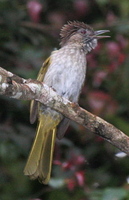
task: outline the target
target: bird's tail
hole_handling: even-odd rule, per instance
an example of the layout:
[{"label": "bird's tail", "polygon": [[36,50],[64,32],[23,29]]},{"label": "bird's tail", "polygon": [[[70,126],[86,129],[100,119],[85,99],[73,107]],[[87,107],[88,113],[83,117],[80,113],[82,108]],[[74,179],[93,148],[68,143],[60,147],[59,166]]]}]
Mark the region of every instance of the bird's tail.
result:
[{"label": "bird's tail", "polygon": [[53,118],[50,114],[46,114],[46,115],[41,114],[37,130],[37,132],[31,151],[26,165],[24,170],[24,174],[28,176],[32,179],[34,179],[38,178],[42,183],[47,184],[50,178],[53,156],[54,147],[56,135],[56,126],[59,124],[60,120],[60,116],[59,112],[57,116],[54,120]]}]

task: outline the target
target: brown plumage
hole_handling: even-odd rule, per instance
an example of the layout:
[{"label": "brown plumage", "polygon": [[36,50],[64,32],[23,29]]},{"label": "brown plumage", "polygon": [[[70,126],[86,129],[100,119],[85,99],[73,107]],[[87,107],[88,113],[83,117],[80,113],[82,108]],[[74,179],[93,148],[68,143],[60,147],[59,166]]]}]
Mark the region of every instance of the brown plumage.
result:
[{"label": "brown plumage", "polygon": [[[50,56],[44,63],[39,73],[37,80],[42,81],[50,87],[52,87],[59,95],[64,97],[74,102],[78,102],[78,100],[81,90],[83,84],[85,79],[86,71],[86,54],[97,46],[97,39],[107,37],[109,36],[98,36],[103,33],[108,32],[108,30],[94,31],[91,27],[86,24],[82,22],[75,21],[73,22],[68,22],[68,24],[64,25],[62,29],[60,34],[61,38],[60,49],[52,52]],[[60,139],[62,138],[66,130],[69,125],[69,120],[61,114],[54,110],[39,103],[35,101],[31,101],[30,118],[31,123],[34,123],[38,115],[38,124],[36,136],[33,145],[26,165],[24,170],[24,174],[28,176],[32,179],[38,178],[42,183],[47,184],[50,178],[53,156],[54,147],[56,135]]]},{"label": "brown plumage", "polygon": [[93,29],[88,25],[82,22],[75,21],[73,22],[69,21],[68,24],[64,25],[62,28],[60,33],[61,39],[60,45],[63,46],[67,43],[69,39],[72,35],[77,33],[78,30],[82,29],[86,30],[90,30],[91,32],[92,33],[93,33]]}]

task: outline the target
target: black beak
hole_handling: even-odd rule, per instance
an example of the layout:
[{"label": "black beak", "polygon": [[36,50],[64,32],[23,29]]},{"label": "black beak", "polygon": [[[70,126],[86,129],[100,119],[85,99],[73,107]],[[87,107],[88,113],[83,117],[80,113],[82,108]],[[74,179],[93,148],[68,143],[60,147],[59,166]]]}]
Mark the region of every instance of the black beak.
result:
[{"label": "black beak", "polygon": [[108,30],[98,30],[100,31],[95,31],[94,33],[96,38],[99,39],[105,38],[109,38],[111,36],[103,35],[102,36],[100,35],[107,32],[111,32]]}]

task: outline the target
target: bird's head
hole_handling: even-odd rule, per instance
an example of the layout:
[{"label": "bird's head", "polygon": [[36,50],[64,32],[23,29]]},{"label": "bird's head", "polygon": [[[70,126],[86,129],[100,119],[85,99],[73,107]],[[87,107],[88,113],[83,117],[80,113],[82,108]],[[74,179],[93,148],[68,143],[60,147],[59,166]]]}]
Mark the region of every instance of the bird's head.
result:
[{"label": "bird's head", "polygon": [[64,25],[61,30],[60,34],[61,38],[61,42],[60,43],[61,47],[62,47],[68,44],[77,45],[81,45],[83,49],[87,52],[89,52],[97,46],[97,41],[98,39],[110,37],[111,36],[101,35],[102,34],[110,31],[108,30],[103,30],[95,31],[88,25],[82,22],[75,21],[73,22],[68,22],[68,24]]}]

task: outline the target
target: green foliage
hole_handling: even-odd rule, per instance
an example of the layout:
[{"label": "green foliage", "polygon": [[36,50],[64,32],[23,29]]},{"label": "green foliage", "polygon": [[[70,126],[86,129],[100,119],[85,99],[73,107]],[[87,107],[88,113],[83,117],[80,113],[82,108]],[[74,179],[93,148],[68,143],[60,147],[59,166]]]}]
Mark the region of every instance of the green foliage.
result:
[{"label": "green foliage", "polygon": [[[96,30],[103,29],[109,29],[112,38],[99,41],[98,47],[87,56],[88,62],[87,79],[80,98],[80,105],[95,114],[105,119],[123,131],[128,135],[129,129],[129,55],[128,57],[129,47],[128,30],[129,32],[128,17],[129,4],[128,0],[118,1],[98,0],[94,1],[86,0],[47,0],[49,1],[41,0],[38,1],[34,0],[27,1],[23,0],[0,0],[0,65],[13,72],[26,78],[36,78],[38,72],[43,62],[50,54],[53,49],[59,47],[59,30],[66,21],[71,20],[79,20],[91,24]],[[73,122],[67,132],[65,138],[57,142],[55,152],[52,178],[48,186],[41,185],[38,181],[32,181],[23,175],[23,171],[32,142],[35,133],[36,125],[30,125],[29,120],[29,103],[1,97],[0,100],[0,200],[8,200],[12,199],[23,200],[49,199],[78,200],[129,200],[129,195],[128,178],[129,174],[128,157],[121,157],[117,156],[118,150],[107,142],[86,131],[86,130]],[[35,11],[35,7],[38,3],[39,9]]]},{"label": "green foliage", "polygon": [[93,192],[91,196],[89,197],[93,200],[122,200],[127,199],[129,195],[127,191],[125,189],[121,188],[109,188],[102,190]]}]

